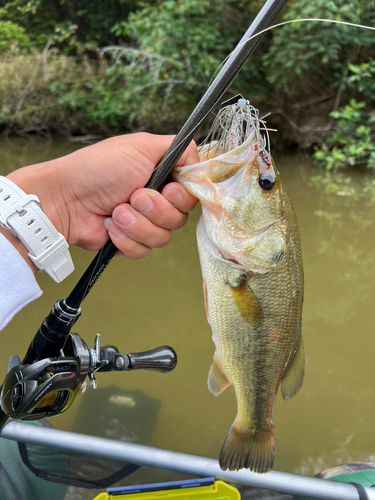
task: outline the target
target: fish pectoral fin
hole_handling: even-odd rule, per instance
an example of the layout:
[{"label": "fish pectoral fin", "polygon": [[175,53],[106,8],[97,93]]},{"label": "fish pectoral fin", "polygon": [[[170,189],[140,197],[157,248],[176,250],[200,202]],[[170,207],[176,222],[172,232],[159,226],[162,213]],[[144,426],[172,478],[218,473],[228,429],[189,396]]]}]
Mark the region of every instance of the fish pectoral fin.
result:
[{"label": "fish pectoral fin", "polygon": [[302,385],[304,376],[304,351],[302,335],[299,340],[295,354],[291,364],[284,375],[281,378],[281,383],[280,388],[283,399],[286,401],[296,395]]},{"label": "fish pectoral fin", "polygon": [[234,287],[228,283],[233,297],[238,310],[242,318],[245,322],[249,324],[253,327],[261,327],[263,323],[264,318],[262,309],[258,299],[247,282],[243,280],[239,285]]},{"label": "fish pectoral fin", "polygon": [[222,368],[216,358],[215,354],[212,365],[211,365],[208,377],[208,387],[210,391],[213,395],[217,396],[226,389],[225,388],[231,385],[226,376]]}]

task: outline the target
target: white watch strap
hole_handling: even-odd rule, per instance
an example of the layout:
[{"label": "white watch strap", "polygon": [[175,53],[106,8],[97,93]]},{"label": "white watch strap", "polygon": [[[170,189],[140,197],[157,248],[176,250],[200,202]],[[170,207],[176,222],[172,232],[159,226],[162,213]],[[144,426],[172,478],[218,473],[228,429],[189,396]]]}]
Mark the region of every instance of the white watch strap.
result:
[{"label": "white watch strap", "polygon": [[64,237],[55,228],[41,208],[38,198],[34,195],[27,195],[17,186],[7,178],[0,176],[0,225],[9,230],[19,238],[29,251],[28,256],[39,269],[45,270],[50,277],[56,282],[60,282],[74,270],[74,266],[68,248],[68,244]]}]

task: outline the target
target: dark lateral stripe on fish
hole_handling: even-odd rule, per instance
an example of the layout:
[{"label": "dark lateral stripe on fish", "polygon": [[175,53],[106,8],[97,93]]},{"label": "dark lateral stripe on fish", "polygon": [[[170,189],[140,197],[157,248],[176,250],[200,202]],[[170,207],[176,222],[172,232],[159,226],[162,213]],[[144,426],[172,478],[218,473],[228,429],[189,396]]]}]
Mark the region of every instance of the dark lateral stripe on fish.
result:
[{"label": "dark lateral stripe on fish", "polygon": [[[258,339],[254,339],[256,348],[255,346],[253,369],[254,398],[253,409],[251,417],[256,432],[261,432],[267,424],[267,422],[271,422],[272,416],[272,412],[278,386],[278,381],[281,370],[278,371],[272,387],[269,387],[267,383],[265,383],[270,377],[269,369],[271,369],[266,362],[266,355],[265,348],[262,341],[262,335],[257,335]],[[258,347],[260,342],[261,348]]]},{"label": "dark lateral stripe on fish", "polygon": [[266,346],[263,329],[260,330],[264,322],[264,317],[262,309],[258,299],[247,282],[243,279],[237,287],[229,285],[238,310],[245,322],[255,329],[252,336],[252,342],[254,347],[252,376],[254,387],[254,395],[252,421],[256,432],[261,431],[264,427],[265,423],[271,419],[273,406],[278,385],[278,381],[281,369],[277,375],[274,383],[271,392],[265,390],[265,382],[269,377],[269,368],[266,362],[268,355],[268,350]]},{"label": "dark lateral stripe on fish", "polygon": [[262,326],[264,319],[263,312],[260,304],[256,296],[253,292],[249,285],[243,280],[238,286],[234,287],[228,283],[233,297],[238,310],[243,320],[254,328],[258,328]]}]

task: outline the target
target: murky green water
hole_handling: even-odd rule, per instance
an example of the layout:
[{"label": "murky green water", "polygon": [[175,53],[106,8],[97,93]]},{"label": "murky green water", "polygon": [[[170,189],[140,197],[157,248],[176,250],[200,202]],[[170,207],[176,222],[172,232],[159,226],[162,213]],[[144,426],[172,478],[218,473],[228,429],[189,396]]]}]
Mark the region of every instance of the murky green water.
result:
[{"label": "murky green water", "polygon": [[[195,228],[199,215],[199,207],[192,214],[187,226],[175,234],[169,246],[154,252],[141,262],[115,258],[83,304],[83,313],[74,330],[91,346],[96,333],[102,333],[102,344],[114,344],[123,352],[136,352],[167,343],[178,352],[179,362],[175,371],[167,375],[145,372],[97,374],[98,388],[95,392],[89,387],[66,414],[50,420],[56,428],[107,437],[111,437],[188,453],[218,457],[221,445],[236,413],[235,397],[231,388],[216,398],[207,390],[206,380],[213,353],[210,329],[205,318],[199,265],[195,239]],[[280,396],[275,411],[277,434],[276,469],[310,475],[341,463],[375,460],[375,417],[374,339],[375,209],[364,201],[356,202],[349,197],[328,195],[308,185],[312,170],[310,161],[302,157],[276,157],[281,176],[295,207],[300,227],[306,281],[303,326],[306,355],[306,373],[303,388],[297,396],[285,404]],[[37,277],[44,292],[42,298],[26,307],[1,334],[0,372],[4,373],[9,356],[14,353],[23,356],[32,337],[56,299],[67,296],[95,254],[72,248],[76,272],[58,286],[42,273]],[[65,154],[75,149],[78,145],[13,140],[0,143],[2,158],[0,173],[7,173],[13,168]]]}]

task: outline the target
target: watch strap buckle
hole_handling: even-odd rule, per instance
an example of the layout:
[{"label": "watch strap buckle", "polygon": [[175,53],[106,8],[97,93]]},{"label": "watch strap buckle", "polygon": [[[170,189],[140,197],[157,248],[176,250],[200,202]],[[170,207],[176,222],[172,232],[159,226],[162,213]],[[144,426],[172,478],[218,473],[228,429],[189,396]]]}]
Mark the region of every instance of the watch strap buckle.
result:
[{"label": "watch strap buckle", "polygon": [[0,225],[5,229],[11,232],[17,237],[17,233],[8,223],[8,219],[17,212],[21,217],[24,215],[23,212],[26,213],[24,209],[30,202],[34,202],[41,208],[40,202],[38,197],[32,194],[30,194],[23,197],[15,202],[3,212],[0,216]]}]

